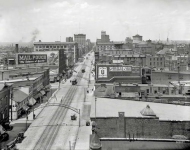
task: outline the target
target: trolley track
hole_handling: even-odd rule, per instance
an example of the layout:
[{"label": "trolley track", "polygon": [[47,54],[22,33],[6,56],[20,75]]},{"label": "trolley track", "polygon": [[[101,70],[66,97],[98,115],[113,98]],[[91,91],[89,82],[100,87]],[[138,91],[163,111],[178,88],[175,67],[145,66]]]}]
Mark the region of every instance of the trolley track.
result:
[{"label": "trolley track", "polygon": [[[60,128],[61,123],[62,123],[66,115],[68,109],[63,107],[58,107],[56,111],[51,119],[48,124],[49,126],[46,127],[43,132],[36,144],[34,148],[33,148],[34,150],[45,149],[51,149],[51,145],[52,146]],[[71,86],[66,94],[62,100],[60,104],[62,104],[70,106],[71,103],[75,95],[75,93],[77,90],[78,86]],[[78,72],[78,76],[81,78],[77,77],[78,84],[81,80],[83,75],[81,72],[81,70],[87,68],[84,66],[83,65],[79,73]]]}]

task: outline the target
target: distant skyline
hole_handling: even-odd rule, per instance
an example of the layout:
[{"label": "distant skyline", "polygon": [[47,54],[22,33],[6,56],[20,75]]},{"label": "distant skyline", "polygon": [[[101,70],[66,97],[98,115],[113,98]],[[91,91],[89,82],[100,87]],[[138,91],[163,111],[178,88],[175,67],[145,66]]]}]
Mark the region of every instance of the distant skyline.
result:
[{"label": "distant skyline", "polygon": [[72,37],[76,34],[82,33],[86,34],[86,38],[94,42],[101,37],[101,30],[105,31],[110,37],[110,41],[124,41],[126,37],[131,37],[137,34],[142,35],[144,41],[149,39],[154,40],[166,40],[167,36],[171,40],[190,40],[190,1],[188,0],[5,0],[0,0],[0,42],[32,42],[41,40],[45,42],[56,41],[65,41],[67,37]]}]

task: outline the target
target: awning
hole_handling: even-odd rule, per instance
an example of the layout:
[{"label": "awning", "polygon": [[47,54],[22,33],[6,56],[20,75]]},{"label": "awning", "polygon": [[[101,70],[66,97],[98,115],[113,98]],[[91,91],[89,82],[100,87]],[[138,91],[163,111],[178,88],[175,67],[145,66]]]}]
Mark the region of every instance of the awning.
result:
[{"label": "awning", "polygon": [[45,88],[51,88],[51,87],[50,83],[49,85],[46,85]]},{"label": "awning", "polygon": [[45,95],[43,98],[43,101],[48,101],[48,99]]},{"label": "awning", "polygon": [[27,105],[24,105],[23,108],[26,112],[29,108]]},{"label": "awning", "polygon": [[40,93],[36,94],[34,97],[33,95],[34,99],[36,99],[42,96],[42,95],[43,94]]},{"label": "awning", "polygon": [[32,96],[29,100],[29,105],[33,106],[36,102],[36,101]]},{"label": "awning", "polygon": [[45,95],[45,91],[43,90],[42,90],[39,92],[43,95]]}]

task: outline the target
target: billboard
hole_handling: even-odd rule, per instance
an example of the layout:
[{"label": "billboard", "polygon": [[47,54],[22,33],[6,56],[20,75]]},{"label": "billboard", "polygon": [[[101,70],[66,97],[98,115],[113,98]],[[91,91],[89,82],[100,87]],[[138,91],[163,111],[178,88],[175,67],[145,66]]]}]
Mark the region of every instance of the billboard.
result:
[{"label": "billboard", "polygon": [[97,67],[99,68],[98,73],[98,78],[107,78],[107,67]]},{"label": "billboard", "polygon": [[28,54],[24,53],[20,53],[22,54],[17,54],[17,64],[27,64],[42,63],[47,63],[47,54],[33,54],[29,53],[31,54],[27,53]]}]

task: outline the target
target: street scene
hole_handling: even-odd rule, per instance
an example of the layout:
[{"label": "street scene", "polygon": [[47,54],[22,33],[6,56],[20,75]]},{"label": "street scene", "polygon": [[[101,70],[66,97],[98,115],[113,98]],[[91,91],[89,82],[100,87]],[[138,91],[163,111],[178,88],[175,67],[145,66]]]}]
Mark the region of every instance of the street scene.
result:
[{"label": "street scene", "polygon": [[116,1],[110,0],[101,1],[87,0],[34,0],[0,1],[0,150],[137,150],[190,149],[190,45],[189,12],[190,1],[168,0],[120,0]]}]

